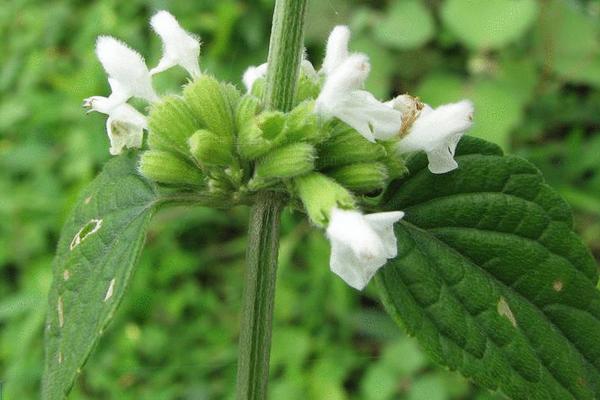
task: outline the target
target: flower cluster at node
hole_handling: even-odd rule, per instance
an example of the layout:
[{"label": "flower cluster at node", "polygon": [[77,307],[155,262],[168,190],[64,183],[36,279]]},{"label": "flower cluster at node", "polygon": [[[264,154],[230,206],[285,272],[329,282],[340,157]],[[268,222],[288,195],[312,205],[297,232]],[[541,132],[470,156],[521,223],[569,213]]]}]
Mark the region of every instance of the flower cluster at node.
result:
[{"label": "flower cluster at node", "polygon": [[[278,192],[287,197],[291,206],[306,213],[311,223],[324,230],[331,244],[330,269],[353,287],[362,291],[377,270],[398,254],[394,226],[405,214],[400,211],[363,214],[360,209],[367,204],[375,210],[378,197],[392,181],[407,173],[403,156],[417,152],[426,152],[431,173],[446,173],[459,167],[453,156],[459,140],[472,123],[473,105],[468,100],[433,108],[410,95],[401,95],[387,102],[381,101],[362,88],[371,68],[367,55],[349,52],[350,31],[344,25],[334,28],[327,43],[326,55],[319,71],[303,56],[293,109],[287,113],[265,109],[262,102],[268,63],[249,67],[242,79],[246,93],[201,71],[198,62],[200,43],[196,37],[182,29],[171,14],[161,10],[151,18],[151,26],[163,41],[163,56],[156,67],[148,69],[142,56],[113,37],[98,38],[96,53],[107,73],[112,93],[109,97],[94,96],[85,100],[85,107],[108,115],[107,126],[111,154],[118,154],[125,148],[145,148],[140,157],[139,170],[146,177],[173,191],[199,193],[222,204],[251,204],[255,195],[262,191]],[[192,78],[179,95],[158,96],[152,87],[151,76],[177,65],[183,67]],[[126,102],[133,96],[150,102],[147,118]],[[143,130],[149,131],[143,146]]]},{"label": "flower cluster at node", "polygon": [[106,126],[111,145],[109,150],[112,155],[120,154],[124,148],[138,148],[142,146],[143,132],[147,128],[146,117],[126,102],[131,98],[136,97],[152,103],[160,100],[152,85],[152,75],[166,70],[178,64],[184,68],[194,77],[200,74],[198,63],[200,44],[196,37],[182,29],[176,19],[169,13],[165,11],[160,11],[151,18],[151,26],[163,41],[163,56],[158,65],[150,71],[147,66],[144,59],[140,54],[117,39],[107,36],[101,36],[97,39],[96,48],[96,54],[108,76],[111,93],[109,97],[97,96],[90,97],[84,100],[84,107],[92,111],[96,111],[108,115]]}]

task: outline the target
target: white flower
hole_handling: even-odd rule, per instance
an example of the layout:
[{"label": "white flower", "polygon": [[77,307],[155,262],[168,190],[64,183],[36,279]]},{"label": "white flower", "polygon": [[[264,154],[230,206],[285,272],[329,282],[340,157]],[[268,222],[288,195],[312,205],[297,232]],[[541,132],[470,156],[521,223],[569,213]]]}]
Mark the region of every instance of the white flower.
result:
[{"label": "white flower", "polygon": [[326,47],[326,52],[321,71],[328,75],[329,75],[347,59],[349,55],[348,46],[351,33],[348,27],[340,25],[335,27],[331,32],[328,39]]},{"label": "white flower", "polygon": [[251,92],[253,86],[256,80],[263,78],[267,74],[268,64],[264,63],[258,66],[250,66],[245,72],[243,76],[242,80],[248,92]]},{"label": "white flower", "polygon": [[301,62],[301,71],[312,80],[314,81],[318,81],[319,77],[317,72],[311,62],[307,59],[306,54],[307,53],[303,53],[303,58]]},{"label": "white flower", "polygon": [[366,139],[373,142],[377,139],[388,139],[398,134],[402,123],[402,113],[377,100],[371,93],[361,90],[370,70],[370,65],[366,56],[362,54],[353,54],[349,56],[328,75],[315,104],[315,112],[327,119],[336,117],[355,129]]},{"label": "white flower", "polygon": [[[253,86],[256,81],[265,77],[267,73],[268,67],[268,63],[264,63],[258,66],[251,66],[247,68],[243,75],[242,80],[243,83],[246,88],[247,92],[251,92]],[[312,64],[306,59],[306,55],[304,52],[300,68],[303,73],[312,79],[316,81],[318,80],[318,76]]]},{"label": "white flower", "polygon": [[174,66],[178,65],[184,68],[194,78],[201,74],[198,62],[200,51],[200,42],[196,37],[183,29],[179,24],[173,15],[166,11],[158,11],[151,19],[150,23],[155,32],[161,37],[163,44],[163,56],[159,62],[160,63],[149,72],[155,74],[166,70]]},{"label": "white flower", "polygon": [[115,104],[110,98],[99,96],[94,96],[84,100],[84,107],[88,108],[89,112],[94,111],[100,112],[108,115],[106,126],[107,132],[111,145],[110,150],[110,154],[115,155],[120,154],[124,147],[129,148],[139,148],[142,146],[143,134],[143,130],[147,128],[146,117],[130,105],[126,103]]},{"label": "white flower", "polygon": [[403,217],[404,213],[399,211],[378,213],[365,215],[357,211],[351,211],[334,208],[331,213],[330,221],[327,230],[327,235],[331,243],[331,251],[330,266],[331,270],[343,279],[349,285],[356,289],[361,290],[365,287],[377,270],[385,264],[389,258],[397,256],[397,244],[392,225]]},{"label": "white flower", "polygon": [[107,36],[101,36],[97,38],[96,49],[96,53],[108,76],[109,83],[113,92],[111,96],[116,103],[122,103],[133,97],[137,97],[151,101],[156,101],[158,98],[152,86],[150,74],[142,56],[117,39]]},{"label": "white flower", "polygon": [[[429,163],[429,170],[436,174],[442,174],[456,169],[458,165],[454,159],[455,149],[463,134],[471,127],[474,109],[472,101],[464,100],[459,102],[443,105],[433,110],[429,105],[424,105],[406,136],[399,141],[396,148],[399,153],[405,153],[415,151],[426,151]],[[407,108],[406,97],[396,99],[390,104],[397,108]]]}]

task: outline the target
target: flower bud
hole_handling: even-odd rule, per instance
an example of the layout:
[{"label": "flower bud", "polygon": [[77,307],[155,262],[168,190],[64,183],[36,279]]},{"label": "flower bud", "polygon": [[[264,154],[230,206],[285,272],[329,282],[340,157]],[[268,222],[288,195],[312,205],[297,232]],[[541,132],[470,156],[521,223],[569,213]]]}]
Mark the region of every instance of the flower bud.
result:
[{"label": "flower bud", "polygon": [[388,169],[383,163],[375,162],[370,163],[361,163],[348,165],[337,168],[326,173],[331,177],[346,188],[358,193],[367,193],[382,189],[385,187],[388,177]]},{"label": "flower bud", "polygon": [[[278,138],[285,127],[286,115],[278,111],[269,111],[260,114],[243,122],[238,134],[238,153],[246,160],[254,160],[264,155],[275,146],[274,139]],[[247,118],[251,111],[252,103],[248,100],[244,100],[241,104],[245,107],[239,111],[245,112],[245,116],[240,115],[238,121],[242,118]]]},{"label": "flower bud", "polygon": [[286,122],[286,115],[279,111],[267,111],[260,114],[256,117],[256,122],[258,126],[262,131],[265,139],[269,140],[273,140],[277,138],[282,132],[285,126]]},{"label": "flower bud", "polygon": [[252,161],[264,155],[273,147],[273,143],[265,139],[261,130],[254,121],[251,121],[238,132],[237,146],[239,155],[245,160]]},{"label": "flower bud", "polygon": [[227,136],[225,137],[219,136],[212,132],[204,129],[195,132],[190,138],[188,142],[190,151],[192,155],[199,164],[209,166],[225,166],[230,164],[234,161],[233,150],[233,143],[232,138]]},{"label": "flower bud", "polygon": [[187,142],[189,138],[195,131],[201,127],[200,122],[193,116],[192,112],[183,99],[177,96],[166,96],[158,103],[153,106],[150,112],[148,123],[149,129],[148,141],[150,148],[158,150],[164,150],[175,151],[186,155],[188,151],[188,146]]},{"label": "flower bud", "polygon": [[226,193],[230,195],[241,186],[244,173],[242,169],[236,166],[229,166],[225,168],[221,167],[209,169],[207,175],[211,176],[207,179],[208,185],[208,190],[214,194],[224,194]]},{"label": "flower bud", "polygon": [[340,128],[338,127],[331,138],[319,146],[319,151],[318,168],[321,169],[357,163],[379,161],[386,157],[386,150],[381,144],[370,142],[357,133],[353,128]]},{"label": "flower bud", "polygon": [[299,78],[298,83],[296,97],[295,99],[298,104],[310,99],[315,99],[319,96],[320,88],[319,82],[312,77],[303,72],[302,72]]},{"label": "flower bud", "polygon": [[165,184],[182,185],[203,186],[204,177],[199,169],[189,162],[179,157],[175,153],[158,150],[150,150],[142,153],[138,168],[140,173],[151,180]]},{"label": "flower bud", "polygon": [[381,161],[386,165],[388,172],[388,179],[393,180],[404,176],[408,174],[408,169],[405,164],[403,157],[398,153],[397,149],[395,149],[396,143],[391,141],[389,142],[382,142],[383,145],[386,149],[388,156]]},{"label": "flower bud", "polygon": [[314,105],[314,101],[306,101],[297,106],[287,115],[284,130],[279,141],[282,143],[292,143],[302,141],[312,143],[319,143],[325,140],[328,136],[329,132],[321,128],[318,121],[318,117],[313,113]]},{"label": "flower bud", "polygon": [[209,193],[216,195],[231,195],[231,188],[228,182],[222,179],[208,178],[207,183],[207,188]]},{"label": "flower bud", "polygon": [[265,90],[266,82],[266,78],[262,77],[255,80],[252,86],[251,92],[250,93],[256,97],[260,99],[264,97],[263,96]]},{"label": "flower bud", "polygon": [[255,169],[254,177],[248,185],[253,190],[263,187],[271,183],[277,179],[285,179],[308,173],[314,169],[314,163],[316,155],[315,149],[312,145],[304,143],[296,143],[275,149],[257,162]]},{"label": "flower bud", "polygon": [[240,92],[236,86],[230,83],[224,82],[220,82],[222,92],[230,105],[231,110],[235,110],[242,96]]},{"label": "flower bud", "polygon": [[237,105],[235,114],[236,118],[236,125],[238,132],[241,131],[244,126],[256,116],[260,108],[260,104],[259,99],[251,95],[244,95],[240,100]]},{"label": "flower bud", "polygon": [[207,129],[213,132],[219,136],[234,136],[234,127],[233,112],[231,102],[231,94],[213,77],[206,75],[202,75],[184,88],[183,92],[184,98],[194,113]]},{"label": "flower bud", "polygon": [[304,206],[309,217],[314,224],[320,227],[326,227],[329,221],[331,211],[335,208],[348,209],[355,208],[355,202],[353,196],[349,191],[329,177],[319,173],[315,172],[294,178],[294,186]]}]

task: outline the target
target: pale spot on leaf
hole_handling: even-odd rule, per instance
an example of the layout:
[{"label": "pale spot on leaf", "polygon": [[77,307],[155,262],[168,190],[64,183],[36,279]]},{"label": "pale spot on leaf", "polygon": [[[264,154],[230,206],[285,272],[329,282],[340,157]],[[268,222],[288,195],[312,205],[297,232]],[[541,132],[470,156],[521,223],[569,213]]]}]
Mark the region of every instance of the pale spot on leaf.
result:
[{"label": "pale spot on leaf", "polygon": [[514,327],[518,326],[515,318],[505,298],[504,297],[500,297],[500,298],[497,305],[497,310],[498,314],[502,316],[507,318],[513,326]]},{"label": "pale spot on leaf", "polygon": [[103,219],[92,219],[85,225],[80,229],[74,237],[70,245],[70,250],[72,250],[82,242],[88,237],[96,232],[101,228]]},{"label": "pale spot on leaf", "polygon": [[69,270],[64,270],[63,273],[63,279],[66,281],[70,279],[70,274]]},{"label": "pale spot on leaf", "polygon": [[115,283],[115,279],[113,278],[110,282],[109,286],[105,295],[104,301],[106,302],[107,301],[112,297]]},{"label": "pale spot on leaf", "polygon": [[87,197],[84,201],[84,202],[86,205],[89,204],[92,198],[91,194],[90,196]]},{"label": "pale spot on leaf", "polygon": [[562,291],[563,287],[563,282],[560,280],[556,280],[553,284],[553,289],[557,292],[558,292]]},{"label": "pale spot on leaf", "polygon": [[61,351],[59,351],[58,354],[58,363],[61,364],[62,364],[63,360],[63,356]]},{"label": "pale spot on leaf", "polygon": [[63,301],[62,297],[59,296],[57,303],[57,311],[58,317],[59,327],[62,328],[64,324],[64,318]]}]

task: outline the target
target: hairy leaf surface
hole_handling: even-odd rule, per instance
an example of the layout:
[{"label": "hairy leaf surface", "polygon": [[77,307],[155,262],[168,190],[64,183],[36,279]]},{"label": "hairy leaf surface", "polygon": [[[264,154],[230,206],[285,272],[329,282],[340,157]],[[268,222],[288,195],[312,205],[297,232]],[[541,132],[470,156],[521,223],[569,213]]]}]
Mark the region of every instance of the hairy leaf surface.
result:
[{"label": "hairy leaf surface", "polygon": [[142,248],[148,224],[157,202],[156,189],[136,172],[136,157],[131,153],[112,159],[79,199],[74,210],[63,228],[54,263],[54,278],[49,297],[49,305],[46,330],[46,357],[42,393],[46,400],[63,399],[70,389],[78,373],[110,320],[124,293]]},{"label": "hairy leaf surface", "polygon": [[393,183],[384,196],[384,210],[405,210],[405,220],[396,225],[399,253],[376,277],[386,309],[414,335],[435,360],[491,389],[498,389],[514,399],[591,399],[600,397],[600,295],[596,288],[598,278],[597,267],[589,252],[572,230],[571,210],[559,195],[545,184],[539,171],[527,161],[517,157],[503,155],[498,147],[475,138],[463,138],[457,152],[458,170],[442,175],[430,174],[424,154],[408,160],[409,175]]}]

